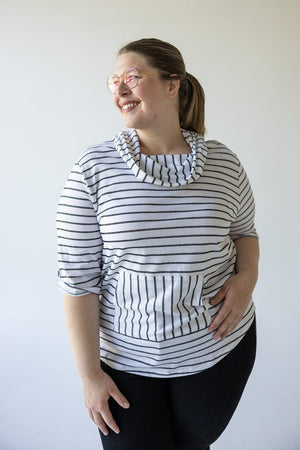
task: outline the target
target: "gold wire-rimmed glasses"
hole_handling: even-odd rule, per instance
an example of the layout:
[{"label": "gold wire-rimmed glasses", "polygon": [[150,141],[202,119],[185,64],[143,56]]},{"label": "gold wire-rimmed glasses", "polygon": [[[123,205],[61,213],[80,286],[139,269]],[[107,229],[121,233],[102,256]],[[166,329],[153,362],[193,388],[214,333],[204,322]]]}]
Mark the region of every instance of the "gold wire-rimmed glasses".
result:
[{"label": "gold wire-rimmed glasses", "polygon": [[158,73],[146,72],[138,70],[135,68],[127,68],[121,75],[113,74],[108,76],[107,80],[107,84],[108,88],[112,94],[113,94],[117,93],[120,83],[123,82],[130,89],[132,89],[137,86],[137,85],[142,77],[141,75],[161,75]]}]

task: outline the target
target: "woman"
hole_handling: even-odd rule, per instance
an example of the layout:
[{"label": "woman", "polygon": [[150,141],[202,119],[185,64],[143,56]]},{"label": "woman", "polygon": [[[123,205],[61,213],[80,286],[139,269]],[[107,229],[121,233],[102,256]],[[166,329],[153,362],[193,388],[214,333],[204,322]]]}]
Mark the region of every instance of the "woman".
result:
[{"label": "woman", "polygon": [[129,131],[120,132],[113,140],[89,148],[76,163],[63,191],[58,210],[59,286],[63,292],[66,320],[76,364],[81,378],[84,400],[90,416],[99,429],[104,449],[183,449],[208,449],[226,427],[238,403],[254,363],[256,342],[254,306],[251,297],[257,278],[259,249],[254,223],[254,201],[248,179],[236,155],[218,141],[204,141],[204,93],[198,81],[186,72],[182,56],[174,46],[156,39],[143,39],[128,44],[120,50],[116,61],[115,74],[108,77],[108,87]]}]

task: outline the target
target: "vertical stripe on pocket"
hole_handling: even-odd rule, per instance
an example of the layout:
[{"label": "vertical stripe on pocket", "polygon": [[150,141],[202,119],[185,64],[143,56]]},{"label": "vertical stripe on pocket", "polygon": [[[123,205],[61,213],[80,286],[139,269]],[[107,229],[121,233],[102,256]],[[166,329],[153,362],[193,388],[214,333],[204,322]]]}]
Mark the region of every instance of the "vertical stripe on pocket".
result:
[{"label": "vertical stripe on pocket", "polygon": [[116,331],[122,334],[136,338],[157,341],[169,339],[191,333],[209,326],[210,320],[209,312],[204,308],[201,300],[203,280],[202,274],[187,274],[183,275],[171,274],[160,274],[138,273],[122,270],[119,274],[115,297],[115,315],[114,322]]}]

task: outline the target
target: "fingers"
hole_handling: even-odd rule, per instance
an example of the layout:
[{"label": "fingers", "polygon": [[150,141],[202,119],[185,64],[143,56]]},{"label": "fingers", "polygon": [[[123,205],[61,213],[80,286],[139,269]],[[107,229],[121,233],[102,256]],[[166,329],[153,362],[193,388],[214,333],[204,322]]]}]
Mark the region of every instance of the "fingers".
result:
[{"label": "fingers", "polygon": [[233,275],[228,279],[214,297],[210,300],[210,304],[213,306],[219,305],[223,300],[223,304],[219,310],[219,311],[209,327],[209,332],[215,332],[212,338],[216,340],[220,338],[223,339],[236,328],[243,316],[249,302],[248,294],[244,292],[244,287],[238,275]]},{"label": "fingers", "polygon": [[221,313],[221,309],[219,313],[216,317],[210,326],[209,329],[210,332],[216,331],[213,336],[213,339],[216,340],[220,338],[223,339],[230,333],[234,330],[237,325],[239,321],[236,317],[236,316],[231,310],[225,317],[225,313]]},{"label": "fingers", "polygon": [[226,320],[229,314],[224,309],[224,307],[222,307],[215,318],[212,322],[209,328],[209,332],[214,332],[212,331],[218,330],[213,334],[213,339],[217,340],[220,336],[225,334],[227,328],[227,324]]},{"label": "fingers", "polygon": [[[100,421],[102,428],[99,425],[100,431],[104,430],[103,432],[106,436],[108,433],[107,428],[105,424],[117,434],[121,431],[120,430],[113,417],[109,408],[108,401],[99,411]],[[109,392],[110,396],[122,407],[128,409],[130,405],[128,401],[125,397],[119,390],[114,383]],[[104,426],[102,425],[104,420]]]},{"label": "fingers", "polygon": [[89,410],[89,416],[98,427],[105,436],[108,435],[109,432],[105,422],[102,417],[100,413],[97,412],[90,409]]},{"label": "fingers", "polygon": [[209,327],[209,332],[217,331],[213,334],[213,339],[217,340],[219,338],[223,339],[236,328],[243,316],[244,311],[245,310],[230,304],[225,301],[224,303]]},{"label": "fingers", "polygon": [[120,430],[114,419],[108,406],[108,403],[100,412],[102,419],[108,427],[112,430],[117,434],[121,431]]},{"label": "fingers", "polygon": [[108,434],[108,430],[105,423],[100,414],[101,413],[94,412],[92,409],[88,408],[88,412],[89,416],[92,420],[99,428],[104,435],[106,435]]},{"label": "fingers", "polygon": [[107,404],[107,407],[100,408],[102,409],[98,411],[91,410],[93,409],[88,409],[88,412],[90,417],[93,421],[99,428],[104,435],[108,435],[109,432],[108,427],[112,430],[117,434],[119,434],[120,430],[113,417]]},{"label": "fingers", "polygon": [[120,406],[127,409],[130,406],[128,401],[120,391],[111,379],[105,375],[106,384],[106,388],[103,396],[103,390],[100,397],[98,392],[97,398],[99,399],[95,402],[90,402],[86,403],[88,411],[90,417],[93,421],[99,428],[104,435],[107,435],[109,432],[108,428],[109,428],[118,434],[120,430],[114,419],[110,410],[108,400],[111,396]]}]

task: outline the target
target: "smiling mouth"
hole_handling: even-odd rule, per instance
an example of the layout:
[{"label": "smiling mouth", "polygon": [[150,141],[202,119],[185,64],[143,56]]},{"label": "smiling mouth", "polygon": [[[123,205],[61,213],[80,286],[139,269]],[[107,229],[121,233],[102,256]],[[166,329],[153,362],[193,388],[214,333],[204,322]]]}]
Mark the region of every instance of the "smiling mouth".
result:
[{"label": "smiling mouth", "polygon": [[121,107],[122,111],[127,112],[125,111],[129,111],[136,107],[140,102],[131,102],[126,104]]}]

